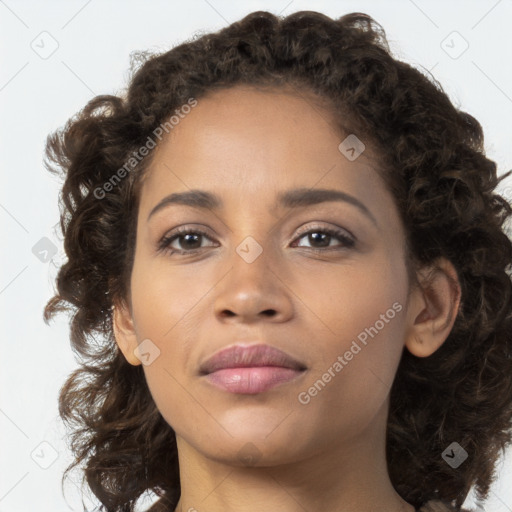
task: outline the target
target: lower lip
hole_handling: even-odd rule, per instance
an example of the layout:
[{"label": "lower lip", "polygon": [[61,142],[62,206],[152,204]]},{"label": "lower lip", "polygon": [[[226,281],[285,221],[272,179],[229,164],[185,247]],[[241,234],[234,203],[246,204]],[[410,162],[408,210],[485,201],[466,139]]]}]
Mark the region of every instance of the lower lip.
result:
[{"label": "lower lip", "polygon": [[245,394],[255,394],[263,392],[283,383],[291,381],[305,372],[302,371],[281,367],[264,366],[264,367],[229,368],[218,370],[205,376],[208,381],[215,386],[232,393]]}]

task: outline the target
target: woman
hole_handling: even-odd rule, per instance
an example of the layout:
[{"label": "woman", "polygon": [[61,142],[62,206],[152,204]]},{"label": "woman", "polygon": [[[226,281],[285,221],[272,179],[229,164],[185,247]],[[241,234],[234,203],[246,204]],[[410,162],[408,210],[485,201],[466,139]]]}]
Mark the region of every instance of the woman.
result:
[{"label": "woman", "polygon": [[71,344],[85,359],[60,391],[60,414],[73,428],[75,466],[85,461],[85,479],[106,511],[129,511],[146,489],[161,497],[151,511],[416,511],[459,510],[473,485],[482,501],[487,496],[499,454],[511,440],[512,397],[511,278],[512,245],[503,228],[512,208],[495,190],[499,182],[495,163],[484,155],[482,129],[473,116],[455,109],[442,89],[417,70],[391,57],[383,29],[366,14],[353,13],[335,20],[310,10],[283,18],[257,11],[224,29],[147,58],[134,75],[125,96],[97,96],[61,130],[48,138],[49,169],[64,174],[61,223],[68,260],[59,271],[56,296],[46,305],[45,319],[68,307],[75,312],[71,325]]}]

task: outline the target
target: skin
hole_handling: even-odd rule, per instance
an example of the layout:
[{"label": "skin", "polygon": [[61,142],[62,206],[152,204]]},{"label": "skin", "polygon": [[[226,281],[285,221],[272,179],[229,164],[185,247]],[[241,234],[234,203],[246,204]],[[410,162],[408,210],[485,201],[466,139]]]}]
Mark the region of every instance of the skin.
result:
[{"label": "skin", "polygon": [[[337,148],[346,135],[337,132],[329,115],[306,96],[300,97],[288,90],[261,91],[242,85],[200,98],[197,105],[158,146],[141,191],[130,299],[114,306],[114,330],[117,343],[130,365],[142,364],[133,351],[147,338],[161,353],[143,369],[156,405],[177,436],[182,492],[176,511],[251,512],[266,510],[297,512],[322,510],[370,512],[415,511],[395,491],[388,476],[385,452],[385,435],[390,389],[404,347],[419,357],[429,356],[445,341],[454,321],[461,293],[452,264],[441,259],[427,287],[414,287],[408,280],[404,248],[405,233],[393,199],[375,169],[378,159],[368,144],[360,157],[350,162]],[[305,364],[308,369],[296,379],[255,395],[233,394],[214,387],[198,375],[199,365],[216,351],[236,343],[267,343],[284,351]],[[307,404],[299,403],[298,394],[307,390],[348,350],[361,332],[372,326],[396,303],[402,308],[349,362]],[[274,206],[276,194],[294,188],[341,190],[360,201],[371,214],[348,202],[327,202],[293,209]],[[219,195],[225,205],[217,210],[174,204],[161,209],[148,220],[149,213],[168,193],[202,189]],[[201,246],[198,252],[182,255],[157,251],[158,242],[179,226],[205,229],[209,235],[188,243],[182,237],[174,240],[171,247],[185,251]],[[333,234],[327,248],[300,230],[318,232],[325,228],[339,228],[357,238],[352,248]],[[258,243],[263,252],[250,264],[235,251],[249,235]],[[252,448],[252,461],[246,462],[240,456]],[[417,277],[424,283],[426,274],[420,272]]]}]

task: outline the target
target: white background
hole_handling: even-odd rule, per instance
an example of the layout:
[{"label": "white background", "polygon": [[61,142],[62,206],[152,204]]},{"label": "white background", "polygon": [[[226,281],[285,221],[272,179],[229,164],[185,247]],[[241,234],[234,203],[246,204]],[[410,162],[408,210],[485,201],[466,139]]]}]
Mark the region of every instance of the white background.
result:
[{"label": "white background", "polygon": [[[0,220],[2,228],[0,287],[2,343],[0,405],[0,512],[50,512],[82,510],[79,492],[73,483],[66,484],[63,498],[60,483],[63,470],[71,460],[57,412],[57,394],[67,375],[76,367],[68,340],[68,318],[62,314],[48,327],[41,318],[44,305],[52,294],[56,267],[64,260],[62,246],[54,227],[58,220],[58,182],[42,165],[45,138],[97,94],[114,94],[124,88],[128,77],[129,55],[133,50],[168,49],[199,31],[217,30],[254,10],[268,10],[286,15],[299,10],[316,10],[335,17],[354,11],[367,12],[384,26],[395,56],[431,71],[457,106],[479,119],[486,134],[486,153],[497,162],[501,173],[512,168],[511,128],[512,110],[512,0],[436,1],[419,0],[371,1],[315,1],[288,0],[232,2],[219,0],[157,1],[30,1],[0,0],[0,130],[1,152]],[[485,512],[512,511],[512,490],[509,484],[512,476],[512,451],[498,467],[500,478],[493,487]],[[59,249],[49,262],[41,262],[31,250],[45,236]],[[52,44],[59,47],[51,56],[36,54],[52,48]],[[57,458],[46,470],[39,466],[51,463],[55,454]],[[510,200],[512,194],[510,184],[505,190]],[[92,510],[91,501],[85,496],[85,504]]]}]

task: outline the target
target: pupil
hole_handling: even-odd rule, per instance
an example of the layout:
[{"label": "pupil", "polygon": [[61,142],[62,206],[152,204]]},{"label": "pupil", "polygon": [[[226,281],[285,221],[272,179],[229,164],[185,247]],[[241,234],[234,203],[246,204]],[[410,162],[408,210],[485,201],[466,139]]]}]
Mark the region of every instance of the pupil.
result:
[{"label": "pupil", "polygon": [[320,246],[325,247],[323,246],[328,246],[329,244],[330,235],[324,233],[320,233],[317,232],[310,234],[310,243],[313,241],[318,241],[319,236],[321,239],[323,236],[323,242],[327,242],[328,243],[324,243]]},{"label": "pupil", "polygon": [[[183,236],[187,242],[191,239],[188,237],[193,237],[197,240],[194,241],[197,243],[198,240],[200,235],[196,235],[188,234]],[[196,247],[191,247],[190,243],[185,245],[189,245],[189,248],[194,248]],[[199,245],[200,247],[200,244]]]}]

